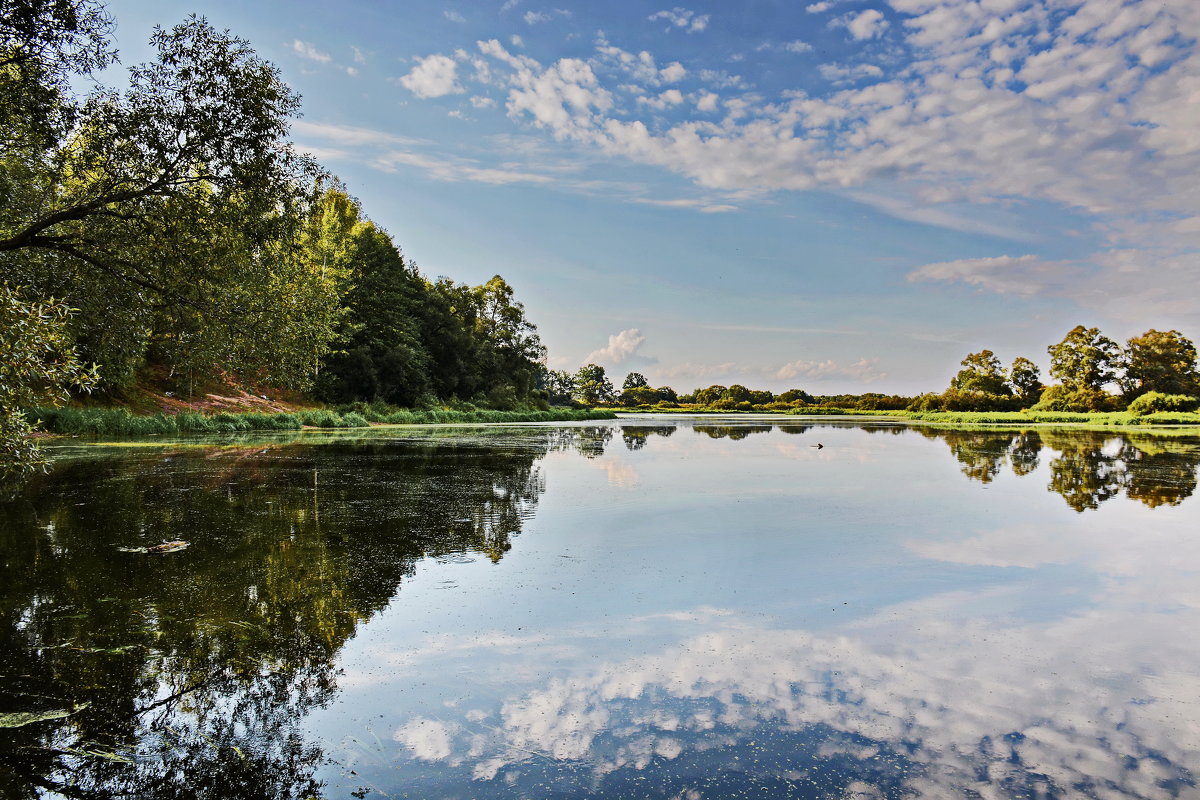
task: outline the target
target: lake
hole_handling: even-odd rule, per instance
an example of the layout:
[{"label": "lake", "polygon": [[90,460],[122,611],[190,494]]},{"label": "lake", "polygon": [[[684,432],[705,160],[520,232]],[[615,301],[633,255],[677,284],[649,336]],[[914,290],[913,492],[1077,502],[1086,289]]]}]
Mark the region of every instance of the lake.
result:
[{"label": "lake", "polygon": [[[405,428],[53,446],[53,471],[0,501],[0,797],[324,798],[1196,798],[1200,793],[1200,501],[1195,498],[1200,441],[1196,434],[1065,430],[936,430],[883,422],[645,416],[606,423]],[[177,539],[189,546],[158,554],[144,549]]]}]

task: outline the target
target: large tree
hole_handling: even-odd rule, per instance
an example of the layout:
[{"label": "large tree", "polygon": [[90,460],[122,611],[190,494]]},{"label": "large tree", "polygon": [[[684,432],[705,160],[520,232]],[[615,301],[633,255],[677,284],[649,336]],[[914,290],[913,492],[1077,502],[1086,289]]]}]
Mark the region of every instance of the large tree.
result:
[{"label": "large tree", "polygon": [[1099,391],[1105,385],[1118,379],[1122,372],[1123,360],[1121,350],[1117,343],[1105,336],[1096,328],[1088,328],[1078,325],[1066,334],[1061,342],[1047,348],[1051,358],[1050,374],[1068,391],[1088,390]]},{"label": "large tree", "polygon": [[1008,372],[1007,381],[1014,395],[1020,400],[1023,407],[1029,407],[1037,402],[1044,387],[1041,381],[1041,375],[1039,367],[1029,359],[1022,357],[1017,357],[1013,362]]},{"label": "large tree", "polygon": [[1007,395],[1011,393],[1002,370],[1000,361],[991,350],[985,350],[967,355],[961,362],[962,368],[951,381],[951,388],[963,392],[977,392],[993,395]]},{"label": "large tree", "polygon": [[[312,318],[312,310],[297,300],[315,301],[319,294],[293,291],[308,280],[297,260],[304,226],[315,201],[316,165],[287,146],[286,134],[300,101],[280,80],[277,68],[257,57],[246,42],[194,16],[172,29],[156,28],[151,39],[158,57],[133,69],[127,90],[99,89],[83,99],[70,93],[69,78],[110,62],[108,20],[98,5],[84,0],[29,0],[4,3],[20,23],[4,27],[5,82],[19,89],[0,98],[0,139],[7,143],[0,161],[0,273],[42,298],[58,293],[82,310],[74,324],[84,354],[103,358],[102,374],[111,384],[125,382],[159,334],[167,350],[207,356],[230,371],[279,363],[281,332],[297,329],[296,315]],[[270,354],[261,350],[264,342],[277,343]]]},{"label": "large tree", "polygon": [[1128,339],[1126,351],[1127,364],[1122,384],[1126,398],[1133,399],[1152,391],[1167,394],[1200,395],[1200,374],[1197,370],[1197,349],[1193,342],[1175,330],[1164,332],[1152,329],[1139,336]]},{"label": "large tree", "polygon": [[613,401],[615,397],[613,386],[602,366],[595,364],[587,364],[580,368],[575,377],[577,397],[583,402],[592,405],[599,403]]}]

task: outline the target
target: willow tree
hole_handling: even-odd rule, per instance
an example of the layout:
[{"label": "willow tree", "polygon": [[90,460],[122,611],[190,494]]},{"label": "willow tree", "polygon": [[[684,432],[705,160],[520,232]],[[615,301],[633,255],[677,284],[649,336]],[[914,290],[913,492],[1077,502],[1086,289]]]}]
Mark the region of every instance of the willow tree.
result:
[{"label": "willow tree", "polygon": [[[299,99],[281,80],[277,68],[258,57],[245,41],[194,16],[171,29],[155,28],[151,40],[158,57],[132,69],[126,90],[100,89],[85,97],[73,96],[62,78],[107,63],[109,39],[97,6],[84,0],[28,1],[26,30],[48,32],[74,11],[76,20],[92,20],[89,28],[57,47],[5,44],[10,52],[21,51],[29,90],[0,101],[4,140],[14,144],[3,153],[0,217],[0,273],[43,296],[57,290],[81,310],[76,325],[86,355],[102,360],[101,374],[112,383],[127,381],[165,320],[180,323],[172,333],[194,350],[210,349],[227,369],[237,371],[251,351],[232,342],[266,340],[281,318],[295,310],[285,244],[296,240],[314,200],[316,165],[287,146],[288,121],[298,112]],[[40,97],[44,124],[33,126],[12,121]],[[97,329],[111,327],[121,336],[104,338]],[[226,340],[219,348],[211,345],[216,331]],[[209,337],[202,347],[197,331]]]}]

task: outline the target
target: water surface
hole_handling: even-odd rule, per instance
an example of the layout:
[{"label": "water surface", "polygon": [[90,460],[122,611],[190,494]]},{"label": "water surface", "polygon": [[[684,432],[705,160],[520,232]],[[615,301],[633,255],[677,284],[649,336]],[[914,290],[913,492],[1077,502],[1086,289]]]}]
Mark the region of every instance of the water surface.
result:
[{"label": "water surface", "polygon": [[[607,424],[424,428],[60,447],[53,471],[0,504],[0,797],[217,797],[612,798],[1196,797],[1200,756],[1200,502],[1194,499],[1200,443],[1195,436],[1065,431],[937,431],[886,424],[641,417]],[[190,546],[162,555],[128,551],[179,538]]]}]

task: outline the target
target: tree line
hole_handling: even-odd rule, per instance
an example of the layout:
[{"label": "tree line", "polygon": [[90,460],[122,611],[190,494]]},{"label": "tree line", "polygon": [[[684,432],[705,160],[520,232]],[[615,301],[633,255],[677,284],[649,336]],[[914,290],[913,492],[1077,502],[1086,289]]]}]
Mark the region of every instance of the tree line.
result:
[{"label": "tree line", "polygon": [[1032,409],[1042,411],[1113,411],[1128,409],[1143,413],[1154,411],[1193,411],[1200,403],[1200,372],[1197,368],[1197,350],[1193,342],[1178,331],[1151,330],[1130,339],[1122,346],[1094,327],[1075,326],[1061,341],[1046,348],[1050,358],[1049,374],[1057,383],[1044,386],[1038,366],[1025,357],[1017,357],[1006,371],[991,349],[966,355],[948,388],[940,394],[927,394],[913,400],[910,410],[985,411]]},{"label": "tree line", "polygon": [[297,390],[334,402],[380,399],[404,407],[453,400],[503,409],[546,405],[540,379],[545,349],[512,289],[499,275],[479,287],[424,276],[327,170],[288,143],[289,124],[299,111],[299,98],[244,40],[195,16],[151,34],[155,58],[133,68],[123,91],[102,86],[82,95],[74,89],[116,62],[112,17],[99,0],[0,0],[0,464],[34,464],[25,409],[60,402],[73,392],[100,391],[117,397],[142,380],[187,396],[215,379],[234,378],[246,385]]},{"label": "tree line", "polygon": [[1140,414],[1158,411],[1192,411],[1200,406],[1200,374],[1195,343],[1179,332],[1151,330],[1130,339],[1122,346],[1097,330],[1079,325],[1069,331],[1059,343],[1049,346],[1050,376],[1058,382],[1050,386],[1044,385],[1040,368],[1030,359],[1018,356],[1007,369],[991,349],[967,354],[946,390],[914,397],[879,393],[814,395],[797,388],[776,394],[739,385],[713,385],[680,395],[671,386],[651,387],[641,372],[628,373],[619,393],[601,365],[587,364],[577,372],[555,371],[547,372],[546,387],[552,401],[586,404],[668,409],[687,405],[707,410],[777,411],[803,408],[827,410],[1008,411],[1027,409],[1042,411],[1091,412],[1130,410]]}]

